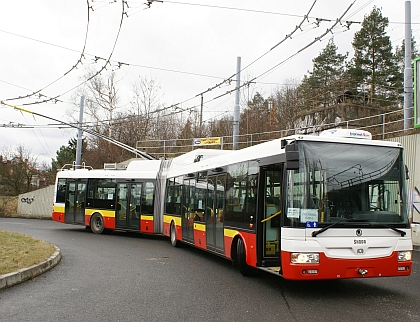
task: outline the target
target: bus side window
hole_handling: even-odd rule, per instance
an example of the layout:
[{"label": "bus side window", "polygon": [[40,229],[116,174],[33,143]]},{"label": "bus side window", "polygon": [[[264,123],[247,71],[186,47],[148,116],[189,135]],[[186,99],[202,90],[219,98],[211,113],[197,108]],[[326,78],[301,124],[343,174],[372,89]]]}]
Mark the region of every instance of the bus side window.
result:
[{"label": "bus side window", "polygon": [[142,201],[141,210],[142,208],[142,214],[153,214],[153,208],[154,204],[153,200],[154,192],[154,183],[152,182],[146,182],[143,190]]},{"label": "bus side window", "polygon": [[58,179],[56,197],[56,202],[59,203],[64,203],[65,201],[66,187],[66,183],[67,179],[63,178],[59,178],[61,179]]}]

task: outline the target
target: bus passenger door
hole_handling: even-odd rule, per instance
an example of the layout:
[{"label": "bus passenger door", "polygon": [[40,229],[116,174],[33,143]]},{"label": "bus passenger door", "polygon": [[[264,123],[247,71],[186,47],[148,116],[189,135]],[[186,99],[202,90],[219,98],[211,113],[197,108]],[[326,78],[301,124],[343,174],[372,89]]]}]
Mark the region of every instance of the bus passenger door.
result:
[{"label": "bus passenger door", "polygon": [[142,183],[117,183],[117,192],[116,215],[116,219],[115,223],[117,228],[140,228],[141,199],[141,195]]},{"label": "bus passenger door", "polygon": [[280,231],[281,201],[281,187],[282,171],[281,167],[269,167],[271,168],[261,169],[261,182],[263,186],[262,190],[260,190],[261,194],[258,216],[259,216],[258,221],[260,223],[258,233],[258,259],[260,266],[278,266],[280,263]]},{"label": "bus passenger door", "polygon": [[86,189],[87,185],[86,182],[72,182],[68,181],[67,184],[68,186],[66,194],[65,211],[65,223],[79,223],[83,225],[84,221]]},{"label": "bus passenger door", "polygon": [[205,213],[206,230],[207,246],[208,249],[217,250],[223,251],[224,247],[224,218],[223,214],[224,204],[224,190],[226,178],[226,175],[220,175],[216,176],[209,176],[208,181],[208,190],[207,209]]},{"label": "bus passenger door", "polygon": [[182,206],[181,210],[182,220],[182,239],[188,242],[194,243],[194,226],[195,206],[194,202],[195,194],[195,180],[193,179],[189,180],[184,180],[182,195]]}]

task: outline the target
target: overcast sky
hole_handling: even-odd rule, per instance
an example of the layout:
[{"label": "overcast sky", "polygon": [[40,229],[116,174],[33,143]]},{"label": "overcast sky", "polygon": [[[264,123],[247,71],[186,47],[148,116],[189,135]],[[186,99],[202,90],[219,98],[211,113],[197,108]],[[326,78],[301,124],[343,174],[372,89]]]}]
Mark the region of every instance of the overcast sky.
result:
[{"label": "overcast sky", "polygon": [[[130,102],[130,89],[139,77],[153,78],[160,86],[163,106],[179,103],[181,108],[187,109],[200,104],[200,98],[196,96],[233,75],[236,71],[237,56],[241,56],[243,70],[241,76],[242,82],[257,77],[252,92],[259,91],[266,99],[275,88],[293,80],[300,80],[312,67],[312,61],[326,45],[332,35],[340,53],[352,52],[351,42],[363,19],[376,6],[382,8],[382,14],[390,19],[388,32],[394,48],[401,45],[404,35],[405,0],[356,0],[333,31],[297,55],[300,50],[326,32],[355,0],[317,0],[308,18],[290,38],[285,39],[301,22],[313,4],[314,0],[281,1],[277,0],[197,0],[153,2],[149,8],[141,1],[127,0],[123,11],[122,1],[62,0],[22,0],[0,2],[0,101],[67,122],[71,121],[68,114],[76,96],[77,86],[82,84],[87,68],[99,70],[110,57],[110,62],[103,74],[115,69],[120,89],[122,109]],[[9,149],[22,145],[44,160],[54,158],[58,149],[76,135],[76,131],[49,126],[53,121],[27,113],[19,112],[3,104],[0,108],[0,149]],[[227,114],[233,114],[234,94],[226,95],[218,99],[214,98],[235,88],[235,82],[204,94],[204,121]],[[412,33],[420,44],[420,1],[412,1]],[[12,100],[12,98],[23,97],[40,90],[40,95]],[[59,101],[35,104],[56,97]],[[348,29],[344,21],[354,21]],[[322,19],[317,28],[316,18]]]}]

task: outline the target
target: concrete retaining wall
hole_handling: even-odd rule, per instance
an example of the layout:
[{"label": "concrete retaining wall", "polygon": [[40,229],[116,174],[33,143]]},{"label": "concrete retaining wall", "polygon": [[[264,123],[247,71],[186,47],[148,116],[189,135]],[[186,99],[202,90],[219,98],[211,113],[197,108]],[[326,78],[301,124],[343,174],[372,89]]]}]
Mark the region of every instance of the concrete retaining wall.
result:
[{"label": "concrete retaining wall", "polygon": [[26,193],[19,195],[18,204],[18,216],[28,218],[46,218],[50,219],[52,215],[53,203],[54,187],[53,185],[48,187],[31,192]]}]

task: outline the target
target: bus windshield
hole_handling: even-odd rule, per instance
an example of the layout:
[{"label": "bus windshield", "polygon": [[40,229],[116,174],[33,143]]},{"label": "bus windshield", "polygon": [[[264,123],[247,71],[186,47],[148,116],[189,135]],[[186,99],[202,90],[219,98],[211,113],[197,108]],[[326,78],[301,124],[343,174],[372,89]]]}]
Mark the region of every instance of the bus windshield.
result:
[{"label": "bus windshield", "polygon": [[402,157],[402,149],[393,147],[337,143],[298,141],[299,159],[299,170],[287,170],[285,217],[285,225],[297,227],[321,227],[335,223],[337,227],[348,227],[354,225],[405,227],[409,226],[409,217],[406,205],[405,178],[405,169]]}]

